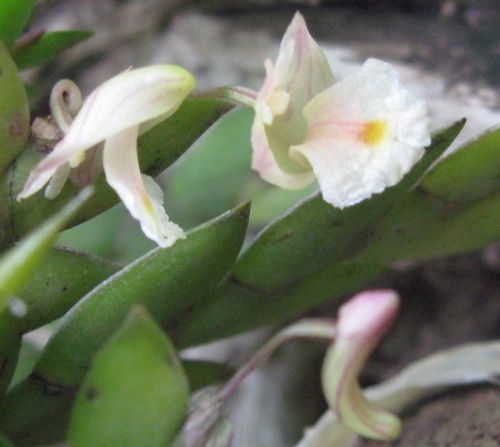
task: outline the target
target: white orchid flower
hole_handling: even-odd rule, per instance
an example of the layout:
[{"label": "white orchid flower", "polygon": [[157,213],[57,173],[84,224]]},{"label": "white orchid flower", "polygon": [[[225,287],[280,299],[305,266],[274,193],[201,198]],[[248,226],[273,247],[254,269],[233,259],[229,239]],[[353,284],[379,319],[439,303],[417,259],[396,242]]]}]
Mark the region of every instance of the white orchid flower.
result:
[{"label": "white orchid flower", "polygon": [[[144,130],[173,114],[195,85],[195,80],[191,74],[182,68],[171,65],[159,65],[125,71],[105,82],[90,94],[74,119],[68,127],[60,126],[66,136],[54,147],[53,151],[32,170],[23,190],[18,196],[18,200],[28,197],[42,188],[53,178],[56,183],[48,193],[53,196],[59,191],[68,175],[69,167],[74,168],[81,164],[85,157],[85,151],[104,141],[102,159],[107,182],[116,192],[133,217],[138,220],[145,235],[162,247],[171,246],[177,239],[185,237],[183,230],[169,220],[163,207],[163,193],[153,179],[140,173],[137,151],[137,136]],[[69,117],[56,117],[62,123]]]},{"label": "white orchid flower", "polygon": [[396,317],[399,305],[399,298],[396,292],[389,290],[379,290],[360,293],[351,299],[340,308],[335,341],[327,352],[322,369],[322,382],[324,394],[331,409],[343,425],[354,432],[370,438],[381,440],[395,439],[399,434],[401,429],[401,422],[397,417],[389,413],[373,402],[365,398],[358,382],[358,376],[368,356],[377,345]]},{"label": "white orchid flower", "polygon": [[355,204],[397,183],[423,155],[425,146],[430,143],[429,122],[425,103],[415,98],[401,85],[397,72],[388,64],[375,59],[369,59],[358,72],[335,83],[325,56],[308,31],[302,16],[297,13],[284,35],[275,67],[269,59],[265,64],[267,75],[263,86],[257,95],[254,106],[256,114],[252,130],[253,157],[252,166],[264,180],[287,189],[301,188],[317,179],[325,201],[341,208]]}]

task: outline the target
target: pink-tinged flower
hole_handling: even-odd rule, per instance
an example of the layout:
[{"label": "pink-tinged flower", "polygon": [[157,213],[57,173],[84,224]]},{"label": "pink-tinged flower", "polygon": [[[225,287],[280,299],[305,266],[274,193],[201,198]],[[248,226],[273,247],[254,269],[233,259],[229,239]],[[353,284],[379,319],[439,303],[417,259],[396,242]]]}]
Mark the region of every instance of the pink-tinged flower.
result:
[{"label": "pink-tinged flower", "polygon": [[22,191],[18,196],[18,200],[28,197],[42,188],[51,180],[46,195],[53,196],[58,193],[69,174],[69,169],[81,165],[85,158],[85,152],[104,141],[102,159],[107,182],[116,192],[133,217],[138,220],[145,235],[163,247],[171,246],[177,239],[185,237],[181,228],[169,221],[163,206],[163,194],[159,186],[150,177],[140,174],[137,152],[137,138],[140,133],[173,114],[195,85],[195,81],[192,75],[182,68],[171,65],[158,65],[123,72],[107,81],[90,94],[73,120],[59,109],[55,108],[59,113],[52,113],[66,136],[54,147],[52,152],[33,169]]},{"label": "pink-tinged flower", "polygon": [[423,155],[425,146],[430,143],[429,125],[425,103],[413,97],[401,84],[397,73],[389,64],[370,58],[359,71],[335,83],[329,66],[323,53],[311,36],[301,15],[297,13],[283,37],[275,67],[271,61],[266,61],[266,79],[255,101],[255,118],[252,130],[253,157],[252,166],[266,181],[288,189],[301,188],[318,179],[324,200],[340,208],[353,205],[397,183]]},{"label": "pink-tinged flower", "polygon": [[394,439],[400,434],[401,426],[399,419],[365,398],[358,382],[358,376],[368,356],[377,345],[396,317],[399,305],[398,295],[393,290],[381,290],[361,293],[350,300],[340,308],[337,326],[337,337],[334,343],[327,353],[322,370],[322,383],[325,396],[332,411],[336,413],[339,420],[349,429],[364,436],[381,440]]}]

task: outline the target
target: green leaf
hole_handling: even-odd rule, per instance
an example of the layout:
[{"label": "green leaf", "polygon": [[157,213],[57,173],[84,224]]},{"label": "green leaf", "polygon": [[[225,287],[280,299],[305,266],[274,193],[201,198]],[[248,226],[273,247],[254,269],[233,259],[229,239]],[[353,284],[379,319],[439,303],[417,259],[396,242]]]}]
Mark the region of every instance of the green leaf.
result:
[{"label": "green leaf", "polygon": [[18,245],[9,250],[0,260],[0,366],[0,395],[7,388],[14,370],[20,345],[20,336],[23,317],[26,311],[26,304],[17,298],[13,300],[13,295],[16,294],[26,280],[41,262],[46,252],[50,247],[59,230],[88,198],[91,193],[91,189],[86,189],[43,225],[26,238]]},{"label": "green leaf", "polygon": [[29,110],[27,96],[23,85],[18,76],[16,67],[4,45],[0,41],[0,174],[2,174],[7,167],[23,148],[28,137],[29,129]]},{"label": "green leaf", "polygon": [[422,182],[421,188],[428,193],[444,201],[453,203],[470,201],[485,197],[489,194],[500,190],[500,128],[495,128],[484,133],[449,156],[440,163],[436,165],[432,171],[426,175]]},{"label": "green leaf", "polygon": [[[191,98],[185,101],[173,116],[157,125],[139,138],[138,147],[141,167],[143,172],[149,175],[158,175],[188,149],[197,138],[221,116],[233,107],[229,103],[219,100],[195,99]],[[10,168],[7,178],[0,187],[0,194],[11,199],[8,203],[10,207],[9,227],[5,228],[7,241],[14,241],[34,228],[49,215],[53,214],[64,203],[70,198],[77,194],[78,188],[68,181],[61,194],[55,200],[47,200],[44,196],[42,191],[20,202],[16,202],[15,198],[22,189],[30,172],[43,156],[35,147],[28,147],[16,160]],[[78,224],[91,218],[109,208],[118,202],[118,197],[107,184],[102,174],[95,183],[95,193],[93,197],[70,223],[68,227]]]},{"label": "green leaf", "polygon": [[54,58],[61,52],[75,45],[92,36],[93,32],[72,30],[70,31],[60,31],[44,33],[41,37],[30,44],[16,48],[12,50],[12,55],[19,69],[21,70],[42,64]]},{"label": "green leaf", "polygon": [[21,323],[23,332],[27,332],[47,324],[54,320],[63,316],[65,312],[87,293],[118,270],[119,266],[83,253],[53,247],[47,254],[43,263],[32,272],[22,288],[18,291],[17,296],[25,302],[27,307],[27,312]]},{"label": "green leaf", "polygon": [[400,259],[421,260],[478,249],[489,244],[500,240],[500,192],[475,202],[453,204],[441,202],[418,189],[392,210],[380,221],[369,245],[359,254],[358,259],[367,262],[380,262],[387,263]]},{"label": "green leaf", "polygon": [[28,380],[24,381],[10,391],[6,395],[0,402],[0,423],[1,431],[7,435],[19,447],[27,447],[37,445],[48,445],[54,443],[54,440],[62,440],[66,435],[71,406],[74,399],[74,390],[70,390],[51,385],[30,376]]},{"label": "green leaf", "polygon": [[13,388],[24,380],[29,376],[41,353],[41,350],[36,346],[28,339],[24,338],[22,342],[14,373],[10,382],[9,388]]},{"label": "green leaf", "polygon": [[35,4],[35,0],[0,0],[0,39],[7,47],[10,46],[22,31],[28,22]]},{"label": "green leaf", "polygon": [[338,262],[354,258],[357,252],[369,243],[374,227],[382,216],[409,191],[429,167],[444,151],[452,142],[463,126],[462,121],[436,134],[431,145],[420,162],[408,173],[400,183],[354,206],[342,209],[335,208],[322,200],[320,194],[314,195],[297,206],[263,230],[238,260],[231,274],[236,282],[244,284],[251,288],[270,292],[275,289],[287,287],[308,276]]},{"label": "green leaf", "polygon": [[177,433],[186,414],[189,391],[188,382],[171,342],[144,309],[136,307],[131,312],[127,320],[97,353],[79,391],[71,416],[68,440],[71,447],[108,447],[112,446],[129,447],[165,447],[170,443]]},{"label": "green leaf", "polygon": [[0,258],[0,310],[5,308],[8,298],[16,293],[21,287],[28,277],[41,262],[46,252],[50,247],[58,232],[92,194],[92,189],[85,189],[74,199],[66,205],[63,209],[25,239],[18,245],[11,249]]},{"label": "green leaf", "polygon": [[179,162],[169,178],[165,194],[165,200],[172,212],[172,218],[182,226],[190,226],[199,224],[231,208],[241,201],[250,198],[243,196],[245,187],[251,175],[250,166],[251,157],[250,130],[253,115],[253,111],[247,108],[237,108],[226,115],[207,131],[193,146],[189,153]]},{"label": "green leaf", "polygon": [[382,269],[377,263],[350,262],[364,247],[369,245],[374,231],[381,217],[403,198],[429,167],[446,149],[463,127],[464,122],[459,122],[435,135],[423,158],[399,184],[355,206],[340,210],[325,203],[318,194],[304,201],[282,217],[269,225],[253,242],[237,261],[230,275],[219,288],[216,294],[184,318],[179,320],[173,333],[178,344],[184,346],[201,343],[256,328],[262,325],[281,322],[336,296],[353,291],[378,275]]},{"label": "green leaf", "polygon": [[63,319],[44,351],[36,369],[38,376],[51,383],[67,386],[77,385],[85,372],[93,355],[119,325],[133,304],[142,304],[164,325],[204,300],[206,296],[214,291],[216,286],[233,264],[243,242],[248,219],[249,207],[243,206],[216,219],[189,233],[188,237],[165,249],[157,248],[123,269],[91,292],[82,300],[77,303]]},{"label": "green leaf", "polygon": [[176,323],[171,330],[172,336],[179,347],[193,346],[254,329],[267,325],[284,323],[327,301],[354,292],[380,275],[385,269],[377,264],[349,262],[336,264],[295,284],[286,289],[267,292],[249,287],[242,283],[237,283],[232,276],[223,282],[215,294]]}]

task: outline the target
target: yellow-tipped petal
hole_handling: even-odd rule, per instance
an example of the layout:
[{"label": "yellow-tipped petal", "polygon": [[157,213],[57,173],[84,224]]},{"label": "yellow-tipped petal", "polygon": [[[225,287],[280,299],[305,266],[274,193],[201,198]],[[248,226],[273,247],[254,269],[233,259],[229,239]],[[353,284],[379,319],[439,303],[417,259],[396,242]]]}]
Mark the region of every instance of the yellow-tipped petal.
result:
[{"label": "yellow-tipped petal", "polygon": [[141,228],[145,235],[156,242],[161,247],[169,247],[178,239],[186,238],[181,228],[169,220],[163,206],[163,193],[158,185],[150,177],[141,175],[137,155],[137,144],[138,126],[134,126],[107,139],[105,145],[103,153],[103,165],[107,181],[116,192],[132,216],[140,222]]}]

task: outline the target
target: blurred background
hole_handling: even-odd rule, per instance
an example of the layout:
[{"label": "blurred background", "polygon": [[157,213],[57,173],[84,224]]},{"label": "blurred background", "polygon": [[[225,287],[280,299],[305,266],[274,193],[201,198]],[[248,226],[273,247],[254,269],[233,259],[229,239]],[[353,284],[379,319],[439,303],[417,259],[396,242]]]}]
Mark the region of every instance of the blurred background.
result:
[{"label": "blurred background", "polygon": [[[102,82],[128,67],[170,62],[184,66],[198,78],[198,89],[229,85],[241,85],[258,89],[264,78],[264,58],[275,58],[281,36],[297,9],[304,15],[312,35],[320,42],[338,79],[355,70],[369,57],[378,57],[395,64],[409,88],[429,102],[434,130],[466,115],[469,123],[455,146],[500,122],[500,8],[498,0],[297,0],[293,1],[267,0],[43,0],[38,3],[31,30],[85,29],[96,33],[89,40],[68,51],[54,62],[27,73],[27,80],[38,88],[34,102],[36,114],[47,115],[47,96],[53,83],[62,78],[74,79],[86,95]],[[365,381],[369,384],[389,375],[409,361],[440,348],[468,341],[500,336],[500,248],[493,246],[481,252],[418,264],[402,264],[376,285],[396,287],[405,299],[401,319],[366,371]],[[244,107],[231,112],[210,129],[199,142],[159,178],[165,192],[166,209],[172,220],[187,230],[252,197],[251,235],[302,197],[314,191],[315,187],[289,193],[266,185],[249,169],[251,152],[249,137],[253,113]],[[293,343],[282,350],[267,367],[252,375],[229,410],[236,427],[235,447],[288,447],[298,440],[304,426],[313,422],[325,408],[319,388],[319,368],[324,347],[311,343]],[[121,263],[129,262],[153,247],[120,204],[93,220],[63,233],[58,244],[85,251]],[[209,348],[210,356],[240,361],[266,332]],[[334,310],[326,306],[313,313],[333,315]]]}]

